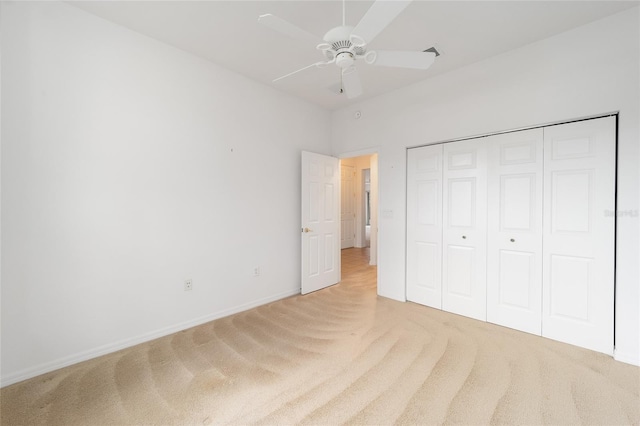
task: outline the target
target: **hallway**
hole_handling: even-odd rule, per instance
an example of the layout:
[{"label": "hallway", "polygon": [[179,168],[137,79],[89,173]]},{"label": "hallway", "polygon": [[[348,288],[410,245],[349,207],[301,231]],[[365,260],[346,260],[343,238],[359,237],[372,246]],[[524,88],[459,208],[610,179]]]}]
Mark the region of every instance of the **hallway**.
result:
[{"label": "hallway", "polygon": [[342,279],[341,284],[351,286],[356,285],[369,290],[376,292],[377,278],[377,267],[369,265],[370,247],[363,248],[349,248],[341,250],[342,274]]}]

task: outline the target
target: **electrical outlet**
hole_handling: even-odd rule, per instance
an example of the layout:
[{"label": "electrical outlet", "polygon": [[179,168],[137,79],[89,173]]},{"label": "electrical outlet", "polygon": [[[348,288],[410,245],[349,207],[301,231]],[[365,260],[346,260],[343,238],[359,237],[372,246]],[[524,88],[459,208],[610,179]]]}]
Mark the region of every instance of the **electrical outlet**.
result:
[{"label": "electrical outlet", "polygon": [[254,268],[253,275],[255,277],[256,277],[260,275],[260,268],[261,267],[257,266]]},{"label": "electrical outlet", "polygon": [[193,283],[191,279],[186,279],[184,283],[184,291],[191,291],[193,288]]}]

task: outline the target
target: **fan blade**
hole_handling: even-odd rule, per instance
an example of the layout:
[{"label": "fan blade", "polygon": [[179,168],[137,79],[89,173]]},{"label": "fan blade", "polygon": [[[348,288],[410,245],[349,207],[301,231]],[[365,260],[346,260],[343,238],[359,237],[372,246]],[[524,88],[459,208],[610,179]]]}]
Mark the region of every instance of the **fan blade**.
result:
[{"label": "fan blade", "polygon": [[377,0],[369,9],[354,29],[353,28],[351,42],[359,46],[369,43],[405,9],[411,2],[411,0]]},{"label": "fan blade", "polygon": [[274,83],[278,81],[291,76],[300,72],[308,69],[314,67],[320,67],[335,62],[333,61],[322,61],[307,66],[287,74],[283,76],[277,78],[272,81]]},{"label": "fan blade", "polygon": [[350,66],[352,67],[347,68],[342,71],[342,82],[344,91],[349,99],[351,99],[360,96],[362,93],[362,86],[358,75],[357,70],[354,66]]},{"label": "fan blade", "polygon": [[398,51],[376,51],[375,59],[372,63],[373,65],[391,67],[409,68],[414,69],[426,70],[432,65],[437,55],[433,52]]},{"label": "fan blade", "polygon": [[314,46],[324,42],[321,38],[314,35],[298,27],[291,23],[271,14],[266,14],[259,16],[258,21],[261,24],[273,30],[292,38],[308,42]]}]

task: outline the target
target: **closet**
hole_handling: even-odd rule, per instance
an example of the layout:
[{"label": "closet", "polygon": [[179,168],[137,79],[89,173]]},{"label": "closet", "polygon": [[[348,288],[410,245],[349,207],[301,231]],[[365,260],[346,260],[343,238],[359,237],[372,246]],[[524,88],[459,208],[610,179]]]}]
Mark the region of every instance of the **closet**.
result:
[{"label": "closet", "polygon": [[407,299],[417,303],[573,344],[609,354],[613,353],[614,268],[615,216],[607,213],[615,210],[615,168],[616,116],[610,116],[409,149],[407,159]]}]

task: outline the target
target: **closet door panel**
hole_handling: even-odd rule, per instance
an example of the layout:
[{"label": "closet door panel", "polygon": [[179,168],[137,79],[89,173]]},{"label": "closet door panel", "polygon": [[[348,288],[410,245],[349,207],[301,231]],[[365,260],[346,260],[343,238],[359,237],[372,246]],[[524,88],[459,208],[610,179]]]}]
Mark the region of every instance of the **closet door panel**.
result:
[{"label": "closet door panel", "polygon": [[414,302],[440,309],[442,305],[441,297],[442,277],[442,157],[443,145],[435,145],[418,148],[409,149],[407,155],[407,279],[407,299]]},{"label": "closet door panel", "polygon": [[453,295],[473,301],[474,293],[474,273],[477,269],[476,260],[476,252],[474,247],[456,245],[452,244],[448,244],[447,251],[448,274],[447,279],[448,286],[447,290],[449,295]]},{"label": "closet door panel", "polygon": [[[523,311],[530,313],[532,305],[540,306],[541,294],[534,291],[536,287],[540,290],[540,284],[536,283],[535,278],[540,275],[536,273],[536,253],[519,250],[499,250],[499,256],[498,263],[500,267],[499,271],[497,292],[498,298],[497,305],[499,309],[507,309],[516,311],[515,315]],[[514,321],[504,320],[501,325],[512,326]],[[540,309],[536,313],[534,308],[534,311],[540,319]],[[537,324],[537,330],[540,330],[540,321]],[[488,318],[491,310],[488,306]],[[508,313],[514,316],[514,313],[510,312]],[[495,313],[491,311],[491,316]],[[540,259],[538,255],[538,264]],[[535,330],[528,332],[535,332]]]},{"label": "closet door panel", "polygon": [[542,291],[542,248],[543,132],[541,128],[488,137],[488,213],[487,272],[487,321],[534,334],[541,335]]},{"label": "closet door panel", "polygon": [[486,321],[486,215],[487,211],[486,188],[486,147],[484,138],[444,144],[443,199],[443,280],[442,308],[447,311]]},{"label": "closet door panel", "polygon": [[606,213],[615,211],[615,117],[595,119],[544,128],[545,166],[544,170],[545,186],[544,226],[543,309],[542,335],[551,338],[609,354],[613,354],[614,267],[615,215]]},{"label": "closet door panel", "polygon": [[452,178],[448,179],[448,186],[447,190],[448,200],[448,222],[449,226],[457,228],[475,228],[476,204],[477,187],[475,177],[467,178]]}]

